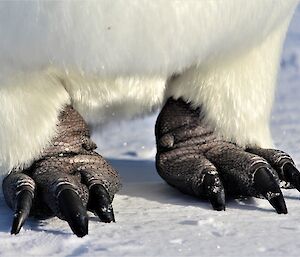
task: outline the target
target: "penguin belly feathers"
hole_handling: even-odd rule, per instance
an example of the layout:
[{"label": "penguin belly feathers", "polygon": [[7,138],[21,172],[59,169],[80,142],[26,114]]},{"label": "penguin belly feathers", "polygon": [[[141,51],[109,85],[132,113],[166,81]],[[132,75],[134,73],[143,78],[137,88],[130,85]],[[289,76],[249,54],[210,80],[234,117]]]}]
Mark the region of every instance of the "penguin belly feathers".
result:
[{"label": "penguin belly feathers", "polygon": [[[67,104],[72,104],[89,124],[104,123],[116,118],[129,118],[142,113],[148,113],[161,106],[167,97],[182,98],[196,106],[202,105],[208,122],[220,136],[244,146],[253,144],[264,146],[272,144],[268,124],[281,49],[288,25],[298,1],[294,0],[263,0],[245,1],[239,0],[215,1],[179,1],[175,0],[155,1],[142,0],[124,1],[99,1],[17,1],[0,3],[0,31],[3,36],[0,45],[0,121],[0,164],[4,173],[14,168],[25,167],[38,157],[56,134],[56,126],[60,112]],[[255,133],[248,128],[253,124],[259,124]],[[252,111],[253,106],[260,106],[254,116]],[[257,94],[269,96],[263,100],[258,99]]]}]

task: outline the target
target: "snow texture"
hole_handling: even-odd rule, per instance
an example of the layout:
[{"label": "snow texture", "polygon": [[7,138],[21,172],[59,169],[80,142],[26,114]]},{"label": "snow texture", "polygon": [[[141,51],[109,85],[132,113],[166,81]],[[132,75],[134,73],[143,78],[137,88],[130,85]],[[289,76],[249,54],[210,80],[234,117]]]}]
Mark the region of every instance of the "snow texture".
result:
[{"label": "snow texture", "polygon": [[[113,224],[100,223],[92,213],[89,226],[89,235],[81,239],[74,236],[66,223],[56,218],[40,221],[29,219],[18,236],[11,236],[9,232],[13,213],[8,208],[2,199],[0,199],[0,256],[6,256],[22,254],[22,256],[299,256],[300,218],[300,193],[295,190],[283,190],[289,211],[289,215],[277,215],[266,200],[255,199],[237,200],[227,200],[227,212],[217,212],[212,210],[210,204],[182,194],[165,184],[156,173],[154,161],[155,152],[154,137],[155,115],[144,119],[113,124],[94,135],[102,155],[106,156],[113,166],[118,169],[123,179],[123,189],[116,196],[114,202],[115,213],[117,222]],[[299,7],[290,28],[284,50],[275,106],[272,117],[272,131],[274,140],[277,147],[290,153],[300,168],[300,43],[300,9]]]}]

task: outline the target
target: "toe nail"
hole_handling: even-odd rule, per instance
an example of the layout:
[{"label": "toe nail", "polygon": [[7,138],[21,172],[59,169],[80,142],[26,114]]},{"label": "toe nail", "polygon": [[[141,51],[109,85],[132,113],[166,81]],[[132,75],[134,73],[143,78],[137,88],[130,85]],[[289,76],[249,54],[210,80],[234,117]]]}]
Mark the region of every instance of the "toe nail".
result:
[{"label": "toe nail", "polygon": [[288,213],[286,205],[282,195],[280,195],[278,196],[273,198],[269,200],[270,203],[275,209],[278,214],[286,214]]},{"label": "toe nail", "polygon": [[63,217],[68,223],[73,232],[79,237],[82,237],[88,234],[88,216],[84,207],[81,200],[74,190],[68,189],[63,189],[65,190],[61,191],[58,197],[59,206],[61,213]]}]

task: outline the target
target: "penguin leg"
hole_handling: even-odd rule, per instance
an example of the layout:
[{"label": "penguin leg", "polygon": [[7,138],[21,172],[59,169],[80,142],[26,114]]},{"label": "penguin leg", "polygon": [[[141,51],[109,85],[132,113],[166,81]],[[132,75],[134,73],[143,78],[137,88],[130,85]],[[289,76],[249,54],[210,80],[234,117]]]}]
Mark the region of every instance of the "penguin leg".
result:
[{"label": "penguin leg", "polygon": [[120,181],[117,172],[106,162],[102,156],[95,152],[96,145],[91,141],[88,128],[81,116],[72,108],[72,107],[67,106],[61,114],[59,118],[59,123],[57,126],[57,135],[52,141],[50,146],[44,150],[39,160],[36,160],[28,169],[12,171],[3,181],[3,190],[5,199],[10,208],[14,209],[14,215],[11,233],[17,235],[29,215],[41,218],[56,216],[63,220],[67,221],[71,229],[78,237],[82,237],[88,234],[88,219],[87,210],[95,212],[103,222],[110,222],[115,220],[112,205],[114,195],[118,190],[120,186]]},{"label": "penguin leg", "polygon": [[287,213],[285,202],[279,184],[280,180],[286,181],[295,187],[300,191],[300,173],[296,168],[292,158],[287,154],[281,151],[272,149],[253,148],[245,149],[233,143],[219,139],[203,120],[204,116],[200,108],[194,109],[187,103],[180,99],[176,100],[169,98],[158,117],[155,130],[157,146],[156,165],[159,174],[168,183],[183,192],[197,197],[209,199],[214,209],[219,210],[225,210],[225,196],[238,197],[261,197],[266,198],[278,213]]}]

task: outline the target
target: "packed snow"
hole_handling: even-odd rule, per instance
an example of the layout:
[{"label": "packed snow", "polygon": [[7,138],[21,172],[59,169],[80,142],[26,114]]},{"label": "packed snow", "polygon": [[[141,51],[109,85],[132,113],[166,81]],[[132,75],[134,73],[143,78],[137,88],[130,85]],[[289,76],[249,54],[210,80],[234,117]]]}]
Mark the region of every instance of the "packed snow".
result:
[{"label": "packed snow", "polygon": [[[299,256],[300,242],[300,193],[295,190],[283,190],[289,212],[287,215],[278,215],[272,208],[266,200],[258,199],[228,200],[226,212],[217,212],[212,210],[209,203],[182,194],[165,184],[156,173],[154,160],[155,152],[154,125],[156,116],[146,118],[112,124],[93,136],[98,144],[100,153],[105,156],[120,173],[123,180],[123,188],[116,196],[113,204],[117,222],[112,224],[100,223],[94,215],[90,213],[89,235],[83,238],[78,238],[73,235],[67,223],[55,218],[40,221],[32,219],[28,220],[18,236],[10,236],[10,229],[13,212],[5,205],[4,199],[0,199],[0,256],[20,255],[25,256]],[[279,78],[279,84],[272,119],[272,131],[274,140],[277,147],[290,153],[300,168],[300,7],[297,12],[291,25],[285,45]]]}]

